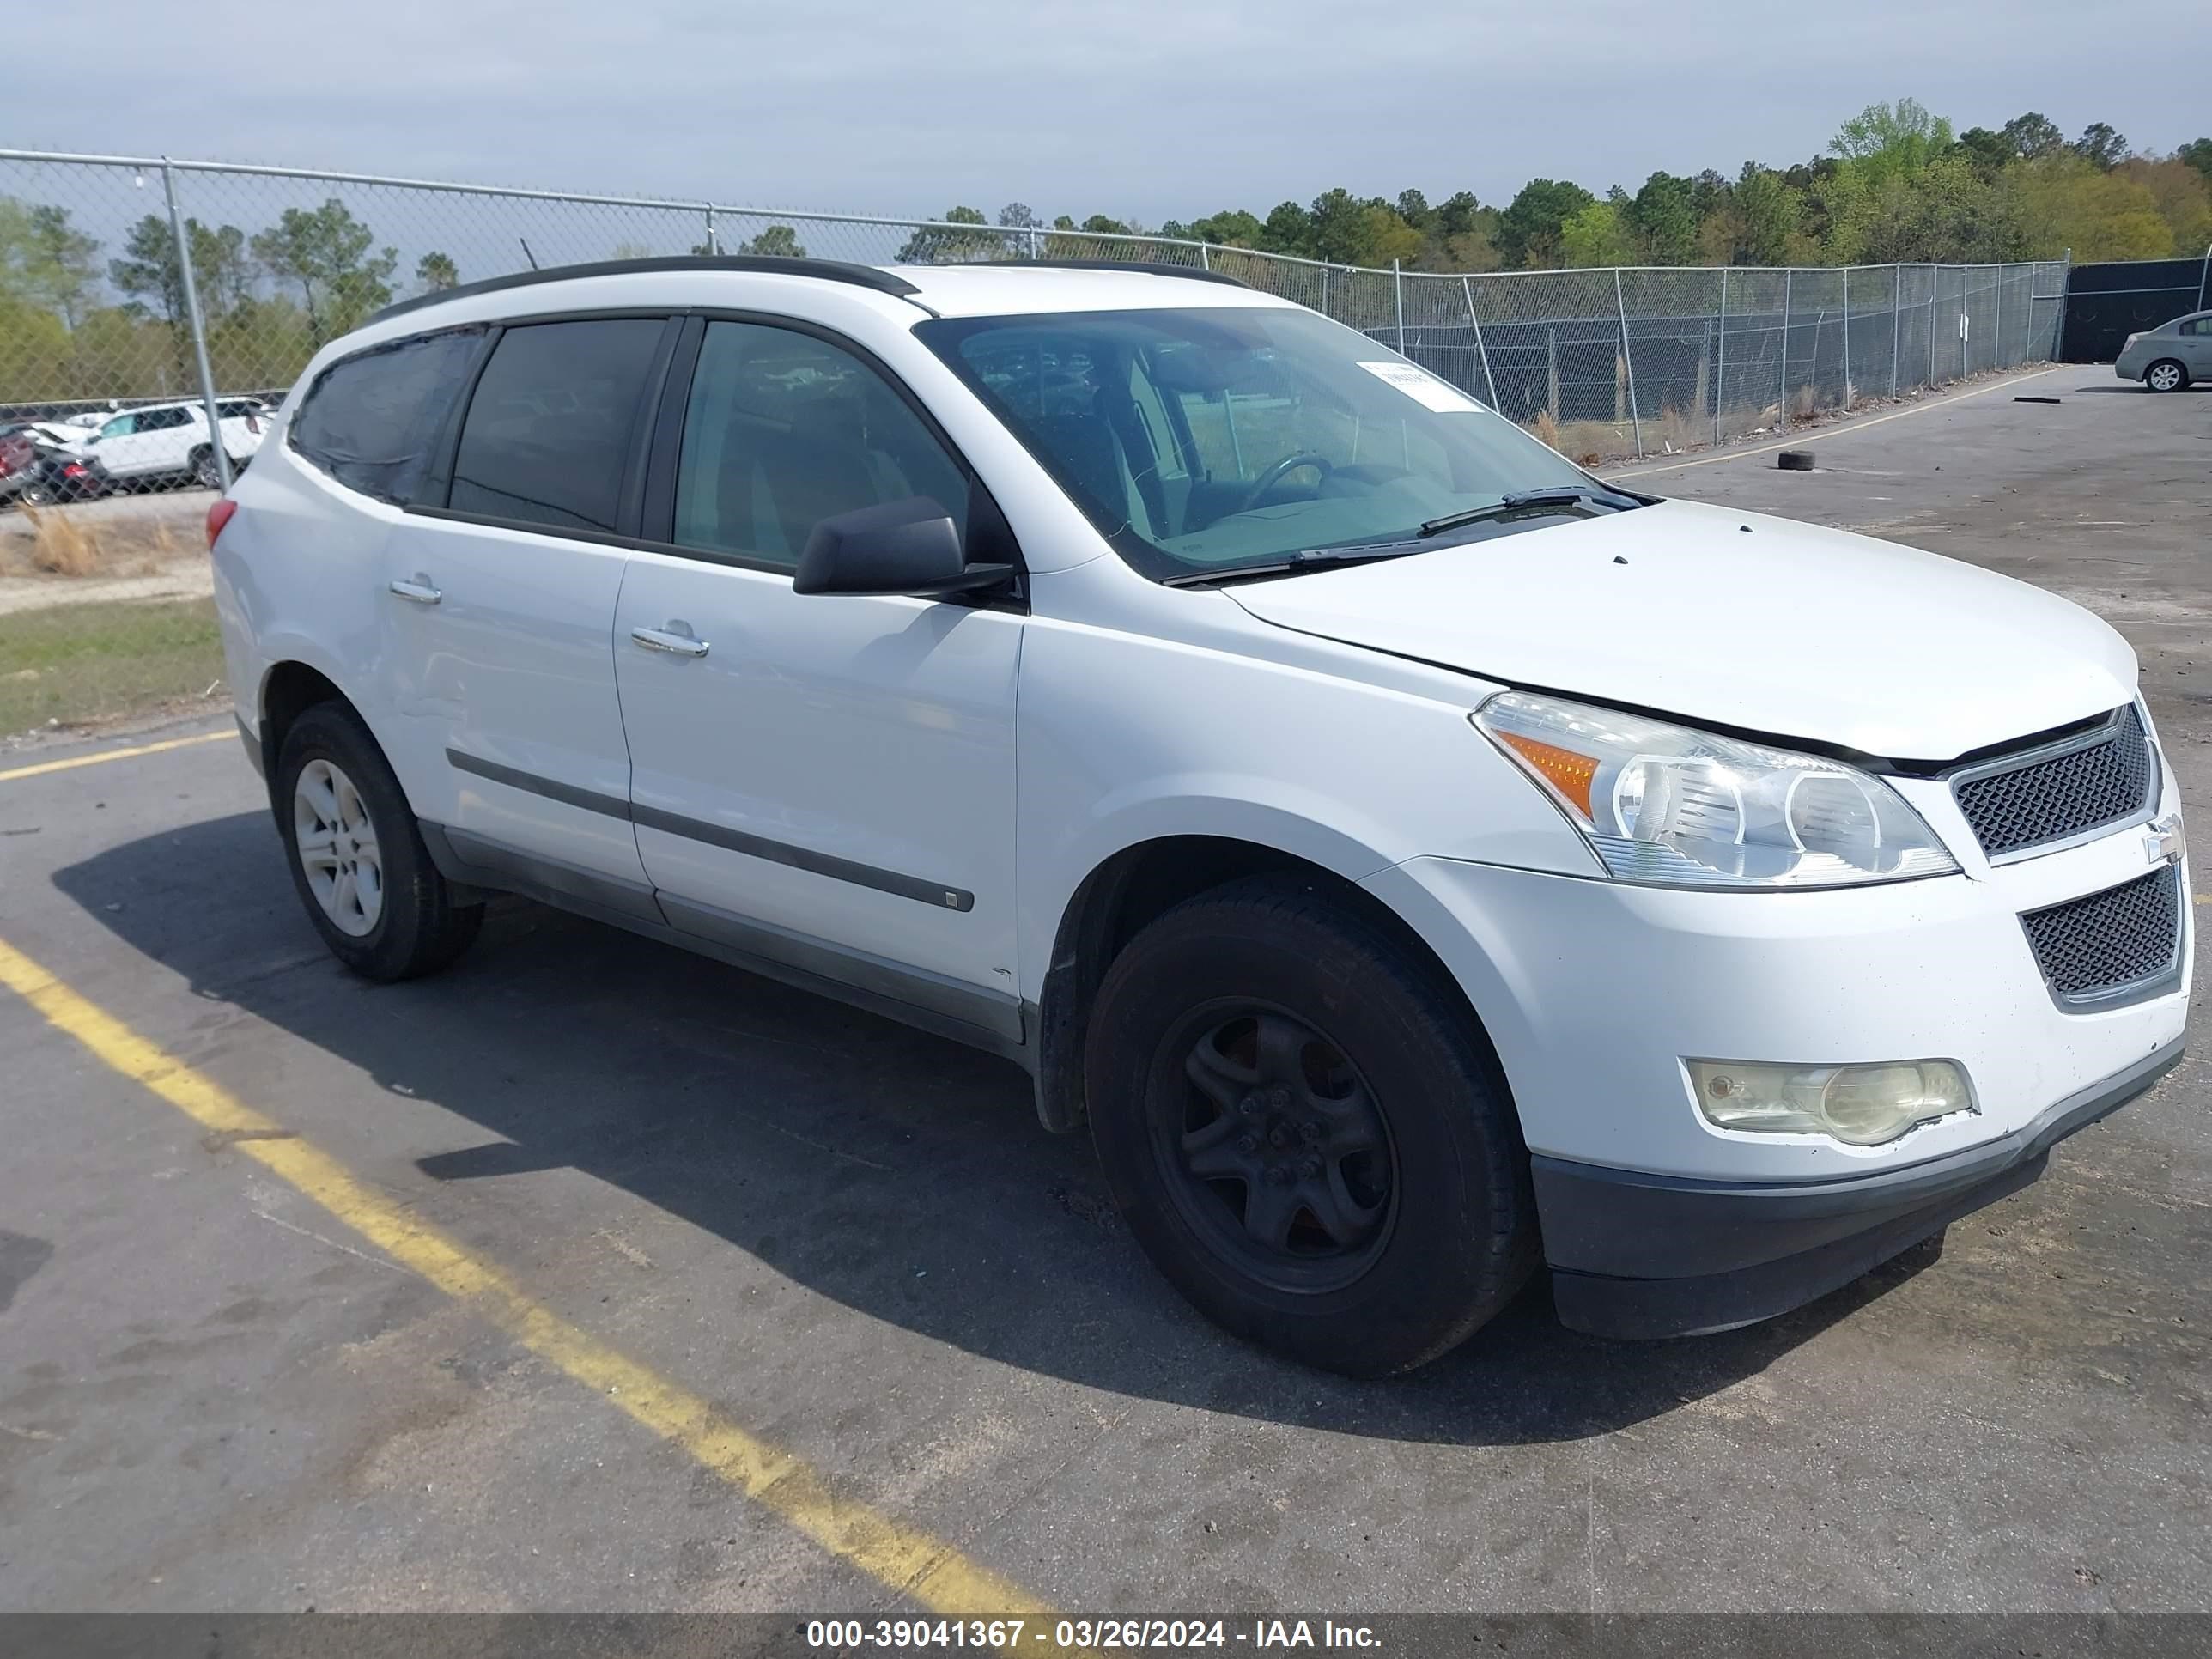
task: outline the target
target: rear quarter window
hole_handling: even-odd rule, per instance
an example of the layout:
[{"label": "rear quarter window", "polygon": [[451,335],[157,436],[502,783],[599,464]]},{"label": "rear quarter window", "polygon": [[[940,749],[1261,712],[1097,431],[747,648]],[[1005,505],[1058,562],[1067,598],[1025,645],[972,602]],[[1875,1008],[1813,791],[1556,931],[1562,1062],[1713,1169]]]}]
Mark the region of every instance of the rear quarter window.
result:
[{"label": "rear quarter window", "polygon": [[427,469],[443,421],[482,337],[482,330],[470,329],[413,338],[343,360],[326,369],[309,390],[292,424],[291,446],[303,458],[347,487],[393,503],[409,501]]}]

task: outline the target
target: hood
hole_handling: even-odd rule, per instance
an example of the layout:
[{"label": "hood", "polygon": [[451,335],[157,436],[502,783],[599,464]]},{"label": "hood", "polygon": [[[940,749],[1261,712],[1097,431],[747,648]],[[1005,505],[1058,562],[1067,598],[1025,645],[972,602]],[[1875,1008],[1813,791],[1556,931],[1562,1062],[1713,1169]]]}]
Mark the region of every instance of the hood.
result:
[{"label": "hood", "polygon": [[2104,621],[2070,602],[2019,581],[1934,554],[1839,531],[1686,501],[1661,504],[1382,562],[1222,590],[1257,618],[1287,629],[1438,664],[1497,681],[1625,704],[1686,720],[1845,748],[1893,759],[1942,761],[2110,710],[2136,695],[2133,649]]}]

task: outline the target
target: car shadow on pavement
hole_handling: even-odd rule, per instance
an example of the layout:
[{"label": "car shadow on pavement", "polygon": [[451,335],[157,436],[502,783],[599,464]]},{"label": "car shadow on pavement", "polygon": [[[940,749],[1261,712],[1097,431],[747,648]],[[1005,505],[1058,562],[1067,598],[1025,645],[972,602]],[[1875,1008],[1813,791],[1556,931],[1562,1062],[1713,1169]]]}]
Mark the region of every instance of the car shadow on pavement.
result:
[{"label": "car shadow on pavement", "polygon": [[[57,872],[56,887],[127,944],[188,979],[197,996],[234,1006],[401,1093],[481,1126],[416,1165],[441,1183],[573,1167],[733,1244],[819,1296],[959,1349],[1097,1389],[1343,1433],[1468,1444],[1549,1443],[1602,1434],[1668,1412],[1741,1381],[1925,1266],[1941,1249],[1932,1244],[1794,1315],[1721,1336],[1641,1345],[1597,1341],[1558,1326],[1545,1277],[1462,1349],[1412,1376],[1383,1384],[1348,1382],[1279,1361],[1225,1337],[1186,1307],[1152,1271],[1111,1209],[1085,1137],[1048,1135],[1035,1121],[1028,1079],[1013,1065],[702,958],[516,899],[495,902],[477,947],[440,977],[386,988],[356,981],[328,957],[297,904],[271,823],[258,812],[206,821],[118,846]],[[241,1039],[228,1037],[205,1065],[256,1107],[314,1136],[312,1107],[252,1092],[248,1072],[223,1066]],[[413,1174],[371,1168],[364,1173],[402,1188]]]}]

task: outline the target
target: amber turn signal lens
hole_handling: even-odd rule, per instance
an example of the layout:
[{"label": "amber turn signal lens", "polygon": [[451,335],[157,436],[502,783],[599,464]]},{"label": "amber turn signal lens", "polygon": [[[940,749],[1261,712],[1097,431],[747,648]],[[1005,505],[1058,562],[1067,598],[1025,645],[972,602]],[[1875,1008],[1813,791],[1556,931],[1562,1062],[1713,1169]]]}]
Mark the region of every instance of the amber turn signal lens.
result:
[{"label": "amber turn signal lens", "polygon": [[1598,766],[1597,759],[1510,731],[1498,731],[1496,735],[1524,757],[1528,763],[1586,817],[1591,817],[1590,787]]}]

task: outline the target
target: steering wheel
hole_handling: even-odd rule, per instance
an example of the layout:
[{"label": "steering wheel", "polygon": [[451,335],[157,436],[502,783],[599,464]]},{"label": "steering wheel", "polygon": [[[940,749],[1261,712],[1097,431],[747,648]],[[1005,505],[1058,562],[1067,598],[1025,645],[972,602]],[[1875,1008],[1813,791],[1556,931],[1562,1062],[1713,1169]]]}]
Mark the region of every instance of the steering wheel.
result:
[{"label": "steering wheel", "polygon": [[1334,470],[1333,464],[1324,456],[1313,451],[1299,451],[1285,456],[1271,465],[1251,487],[1235,510],[1240,512],[1251,510],[1291,471],[1308,466],[1317,468],[1324,479]]}]

